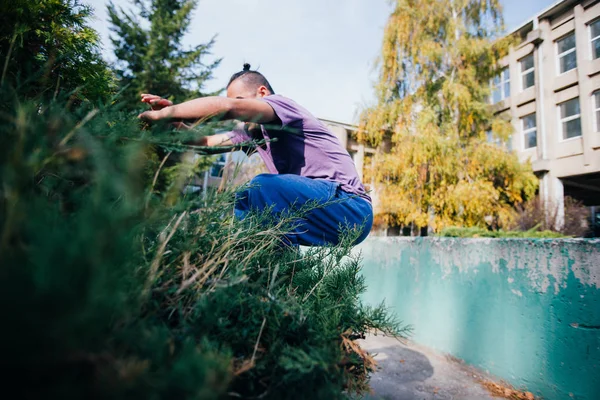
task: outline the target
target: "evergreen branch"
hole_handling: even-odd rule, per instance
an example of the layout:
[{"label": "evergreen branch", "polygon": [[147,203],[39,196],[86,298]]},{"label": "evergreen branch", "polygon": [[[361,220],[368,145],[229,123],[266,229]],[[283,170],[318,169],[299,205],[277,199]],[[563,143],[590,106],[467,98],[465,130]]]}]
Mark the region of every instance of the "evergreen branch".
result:
[{"label": "evergreen branch", "polygon": [[188,212],[182,212],[172,228],[168,236],[164,236],[165,232],[168,227],[161,233],[160,238],[160,244],[155,256],[151,264],[150,269],[147,280],[146,285],[142,293],[142,298],[147,298],[151,286],[154,282],[159,268],[161,259],[163,255],[167,245],[172,238],[180,224],[182,220]]},{"label": "evergreen branch", "polygon": [[97,109],[93,109],[80,121],[76,124],[76,125],[70,132],[65,135],[63,139],[59,142],[58,147],[64,147],[69,140],[70,140],[72,136],[95,116],[97,115],[99,110]]},{"label": "evergreen branch", "polygon": [[254,365],[255,363],[256,354],[258,350],[258,348],[266,322],[266,317],[264,317],[262,322],[256,342],[254,348],[251,359],[251,364]]},{"label": "evergreen branch", "polygon": [[17,35],[15,31],[10,42],[10,44],[7,55],[6,54],[5,62],[3,68],[2,75],[0,79],[0,86],[4,85],[4,83],[9,64],[10,59],[13,49],[14,44],[16,40]]},{"label": "evergreen branch", "polygon": [[153,192],[157,182],[160,172],[162,169],[165,163],[168,159],[172,153],[173,152],[168,152],[163,159],[157,169],[154,175],[154,177],[152,183],[148,192],[145,204],[145,209],[147,209],[151,198],[152,192]]}]

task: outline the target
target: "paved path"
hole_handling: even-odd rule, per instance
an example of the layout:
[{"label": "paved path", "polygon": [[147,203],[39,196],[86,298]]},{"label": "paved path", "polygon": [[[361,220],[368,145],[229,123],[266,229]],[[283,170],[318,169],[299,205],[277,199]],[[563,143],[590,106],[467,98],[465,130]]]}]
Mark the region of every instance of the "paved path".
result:
[{"label": "paved path", "polygon": [[488,379],[490,378],[456,360],[410,342],[403,344],[395,339],[379,335],[369,337],[360,343],[363,348],[371,353],[378,353],[375,357],[378,363],[378,371],[372,375],[371,382],[373,394],[365,398],[371,400],[498,400],[498,397],[492,397],[488,391],[479,383],[479,379]]}]

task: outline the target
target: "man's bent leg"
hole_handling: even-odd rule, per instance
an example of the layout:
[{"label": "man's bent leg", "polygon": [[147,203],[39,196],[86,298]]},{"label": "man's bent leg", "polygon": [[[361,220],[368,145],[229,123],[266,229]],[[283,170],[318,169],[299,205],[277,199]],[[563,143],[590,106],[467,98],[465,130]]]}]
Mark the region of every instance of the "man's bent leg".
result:
[{"label": "man's bent leg", "polygon": [[286,236],[292,244],[311,245],[338,244],[340,225],[352,228],[357,227],[363,227],[363,232],[356,242],[361,242],[369,232],[371,227],[373,218],[371,205],[364,199],[349,194],[341,190],[338,183],[322,180],[311,179],[295,175],[275,175],[263,174],[254,178],[247,189],[240,193],[236,199],[235,210],[236,217],[242,219],[251,211],[262,211],[269,208],[275,213],[284,213],[296,210],[306,205],[317,205],[302,218],[298,220],[293,231]]}]

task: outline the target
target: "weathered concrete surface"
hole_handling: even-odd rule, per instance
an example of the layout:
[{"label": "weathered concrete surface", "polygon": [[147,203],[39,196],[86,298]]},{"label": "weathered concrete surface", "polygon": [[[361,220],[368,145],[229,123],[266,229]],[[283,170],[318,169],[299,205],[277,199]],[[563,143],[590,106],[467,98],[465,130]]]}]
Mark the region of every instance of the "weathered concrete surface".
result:
[{"label": "weathered concrete surface", "polygon": [[371,353],[376,353],[375,359],[378,363],[378,371],[371,376],[372,395],[365,397],[370,400],[499,400],[490,395],[488,391],[480,385],[481,379],[489,380],[489,378],[478,372],[451,358],[414,343],[409,342],[404,344],[393,338],[382,336],[370,336],[364,341],[360,341],[363,348]]},{"label": "weathered concrete surface", "polygon": [[450,354],[519,388],[524,388],[547,400],[577,399],[582,400],[600,399],[600,276],[600,240],[461,239],[437,238],[371,238],[356,248],[363,254],[363,273],[368,288],[363,300],[369,304],[379,304],[383,301],[403,320],[414,327],[412,340],[435,350]]}]

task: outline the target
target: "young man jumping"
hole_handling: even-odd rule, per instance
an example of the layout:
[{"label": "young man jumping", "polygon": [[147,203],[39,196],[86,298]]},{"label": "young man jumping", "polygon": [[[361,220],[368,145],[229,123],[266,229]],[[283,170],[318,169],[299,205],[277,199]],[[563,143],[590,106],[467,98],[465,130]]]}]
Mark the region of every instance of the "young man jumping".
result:
[{"label": "young man jumping", "polygon": [[196,120],[217,116],[223,119],[237,120],[247,123],[230,132],[200,138],[199,144],[205,146],[231,146],[254,140],[274,140],[256,148],[271,174],[261,174],[252,179],[249,186],[237,196],[234,209],[236,217],[242,219],[252,210],[261,210],[272,207],[273,212],[284,212],[293,207],[316,203],[324,205],[313,209],[285,237],[291,245],[321,245],[338,243],[341,227],[362,228],[362,232],[354,244],[360,243],[369,233],[373,220],[371,201],[360,180],[352,159],[336,137],[321,122],[305,109],[293,101],[275,93],[265,77],[245,64],[244,69],[231,77],[227,87],[227,97],[205,97],[174,105],[170,101],[155,95],[143,94],[142,101],[151,105],[153,109],[140,114],[140,118],[151,122],[164,119],[183,120]]}]

